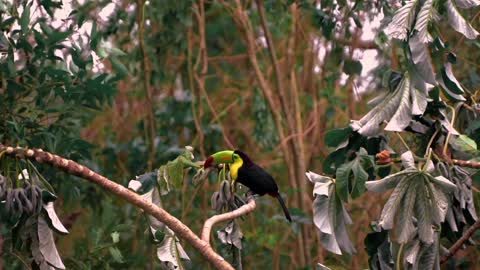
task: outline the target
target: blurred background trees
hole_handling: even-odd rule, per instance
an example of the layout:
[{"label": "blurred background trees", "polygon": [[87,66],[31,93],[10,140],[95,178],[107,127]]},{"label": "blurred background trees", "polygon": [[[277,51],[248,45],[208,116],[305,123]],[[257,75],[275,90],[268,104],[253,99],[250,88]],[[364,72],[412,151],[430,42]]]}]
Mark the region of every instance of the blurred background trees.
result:
[{"label": "blurred background trees", "polygon": [[[245,269],[305,269],[320,261],[346,269],[367,268],[368,260],[363,244],[371,220],[378,218],[385,196],[369,193],[353,201],[348,208],[354,222],[350,232],[358,253],[347,258],[328,254],[318,245],[319,237],[312,223],[312,188],[304,177],[307,170],[322,171],[322,165],[330,150],[324,142],[325,130],[348,125],[350,119],[357,119],[367,111],[366,100],[381,88],[383,77],[400,68],[403,47],[390,43],[380,27],[391,19],[392,11],[400,6],[400,1],[291,1],[287,0],[225,1],[186,0],[174,1],[2,1],[0,5],[0,23],[1,35],[0,141],[5,144],[43,148],[86,165],[125,186],[135,176],[156,168],[179,155],[185,145],[192,145],[199,159],[224,148],[240,148],[276,177],[297,222],[291,225],[286,223],[271,200],[260,198],[256,212],[243,221]],[[106,195],[99,189],[47,167],[39,167],[59,195],[57,211],[72,233],[58,239],[57,246],[68,269],[127,269],[154,268],[157,263],[153,245],[145,233],[146,221],[138,210]],[[188,184],[168,194],[168,211],[199,232],[202,221],[214,213],[209,205],[210,196],[219,186],[212,178],[198,190]],[[461,39],[449,26],[441,31],[446,40],[456,40],[457,78],[471,89],[478,87],[479,78],[477,61],[479,42]],[[3,263],[9,269],[22,269],[23,255],[11,252],[8,247],[11,239],[4,238]],[[198,254],[189,251],[193,270],[206,268]],[[7,235],[8,225],[0,227],[2,235]],[[229,250],[220,250],[228,258]],[[472,20],[474,26],[478,26],[478,20]],[[478,17],[473,13],[466,18]]]}]

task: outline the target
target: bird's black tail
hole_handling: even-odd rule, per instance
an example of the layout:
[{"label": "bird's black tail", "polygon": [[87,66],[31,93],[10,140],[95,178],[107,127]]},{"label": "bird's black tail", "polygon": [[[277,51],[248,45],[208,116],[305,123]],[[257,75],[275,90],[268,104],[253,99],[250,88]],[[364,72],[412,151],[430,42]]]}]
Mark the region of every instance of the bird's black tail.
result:
[{"label": "bird's black tail", "polygon": [[291,215],[290,217],[289,211],[283,199],[280,194],[275,194],[275,196],[278,200],[282,208],[286,218],[289,222],[292,222]]}]

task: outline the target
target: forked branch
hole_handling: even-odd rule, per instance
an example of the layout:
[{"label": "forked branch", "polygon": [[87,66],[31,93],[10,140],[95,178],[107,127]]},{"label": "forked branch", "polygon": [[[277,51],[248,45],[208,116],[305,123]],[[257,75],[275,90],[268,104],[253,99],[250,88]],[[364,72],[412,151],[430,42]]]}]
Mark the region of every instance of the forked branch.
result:
[{"label": "forked branch", "polygon": [[256,207],[256,203],[254,197],[250,196],[248,200],[248,203],[233,211],[213,216],[208,219],[204,224],[201,237],[204,242],[209,243],[210,239],[211,230],[215,224],[224,221],[231,220],[238,217],[242,216],[254,211]]},{"label": "forked branch", "polygon": [[216,268],[224,270],[235,270],[224,258],[219,255],[210,247],[209,243],[202,240],[188,227],[179,220],[161,208],[154,204],[145,200],[140,196],[134,192],[114,182],[84,166],[75,162],[39,149],[30,149],[19,147],[14,148],[0,144],[0,153],[16,158],[33,160],[37,162],[51,165],[70,174],[80,177],[96,184],[113,193],[119,197],[143,210],[144,212],[153,216],[166,225],[175,232],[177,236],[186,240],[191,245],[198,250],[200,254]]}]

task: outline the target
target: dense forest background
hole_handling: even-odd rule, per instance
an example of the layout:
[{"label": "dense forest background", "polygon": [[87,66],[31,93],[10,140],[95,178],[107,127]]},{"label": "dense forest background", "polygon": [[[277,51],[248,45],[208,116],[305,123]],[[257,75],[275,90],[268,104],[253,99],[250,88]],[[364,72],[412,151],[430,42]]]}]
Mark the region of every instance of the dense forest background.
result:
[{"label": "dense forest background", "polygon": [[[312,269],[318,261],[334,269],[364,269],[370,265],[364,242],[366,235],[371,232],[370,223],[378,218],[389,194],[366,192],[346,205],[353,222],[348,229],[357,253],[344,256],[329,253],[319,245],[319,234],[312,221],[312,186],[305,176],[306,171],[324,172],[325,160],[336,144],[335,134],[325,137],[328,130],[348,126],[351,120],[359,120],[369,109],[368,101],[387,88],[392,71],[405,69],[404,46],[382,32],[403,1],[292,1],[286,0],[224,1],[188,0],[166,1],[51,1],[2,1],[0,5],[0,75],[0,144],[40,148],[76,161],[125,186],[137,176],[157,168],[180,155],[188,144],[193,147],[196,160],[203,160],[211,153],[225,149],[242,149],[275,177],[296,222],[291,224],[285,221],[279,208],[271,198],[257,198],[257,209],[242,220],[244,269]],[[155,246],[148,233],[148,221],[140,211],[89,183],[45,165],[38,165],[38,169],[56,192],[55,210],[70,234],[54,238],[66,269],[156,269],[159,265]],[[164,208],[198,233],[207,218],[215,213],[210,204],[210,196],[220,188],[214,176],[200,186],[191,184],[192,171],[187,171],[183,182],[162,199]],[[454,70],[457,80],[472,91],[471,100],[478,102],[480,42],[465,38],[450,27],[446,20],[438,20],[434,27],[456,57]],[[14,224],[0,223],[0,269],[26,269],[28,254],[11,248],[10,228]],[[469,247],[460,252],[459,268],[470,269],[477,267],[478,248]],[[182,242],[192,262],[186,262],[187,269],[209,269],[209,265],[187,244]],[[474,28],[480,29],[478,7],[463,12]],[[212,246],[225,258],[232,259],[232,250],[215,239]],[[466,132],[478,142],[478,124]],[[389,145],[402,147],[402,141],[392,134]],[[413,138],[407,138],[407,144],[419,143]],[[474,200],[478,206],[478,190]]]}]

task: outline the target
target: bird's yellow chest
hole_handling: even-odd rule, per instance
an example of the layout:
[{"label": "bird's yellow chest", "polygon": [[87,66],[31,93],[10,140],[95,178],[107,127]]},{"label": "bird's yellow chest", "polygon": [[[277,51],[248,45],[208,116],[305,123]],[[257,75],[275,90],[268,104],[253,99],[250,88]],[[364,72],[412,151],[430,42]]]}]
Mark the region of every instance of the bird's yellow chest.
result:
[{"label": "bird's yellow chest", "polygon": [[238,170],[242,167],[243,163],[244,162],[240,159],[236,159],[231,165],[230,163],[230,170],[231,176],[233,180],[237,180],[238,176]]}]

